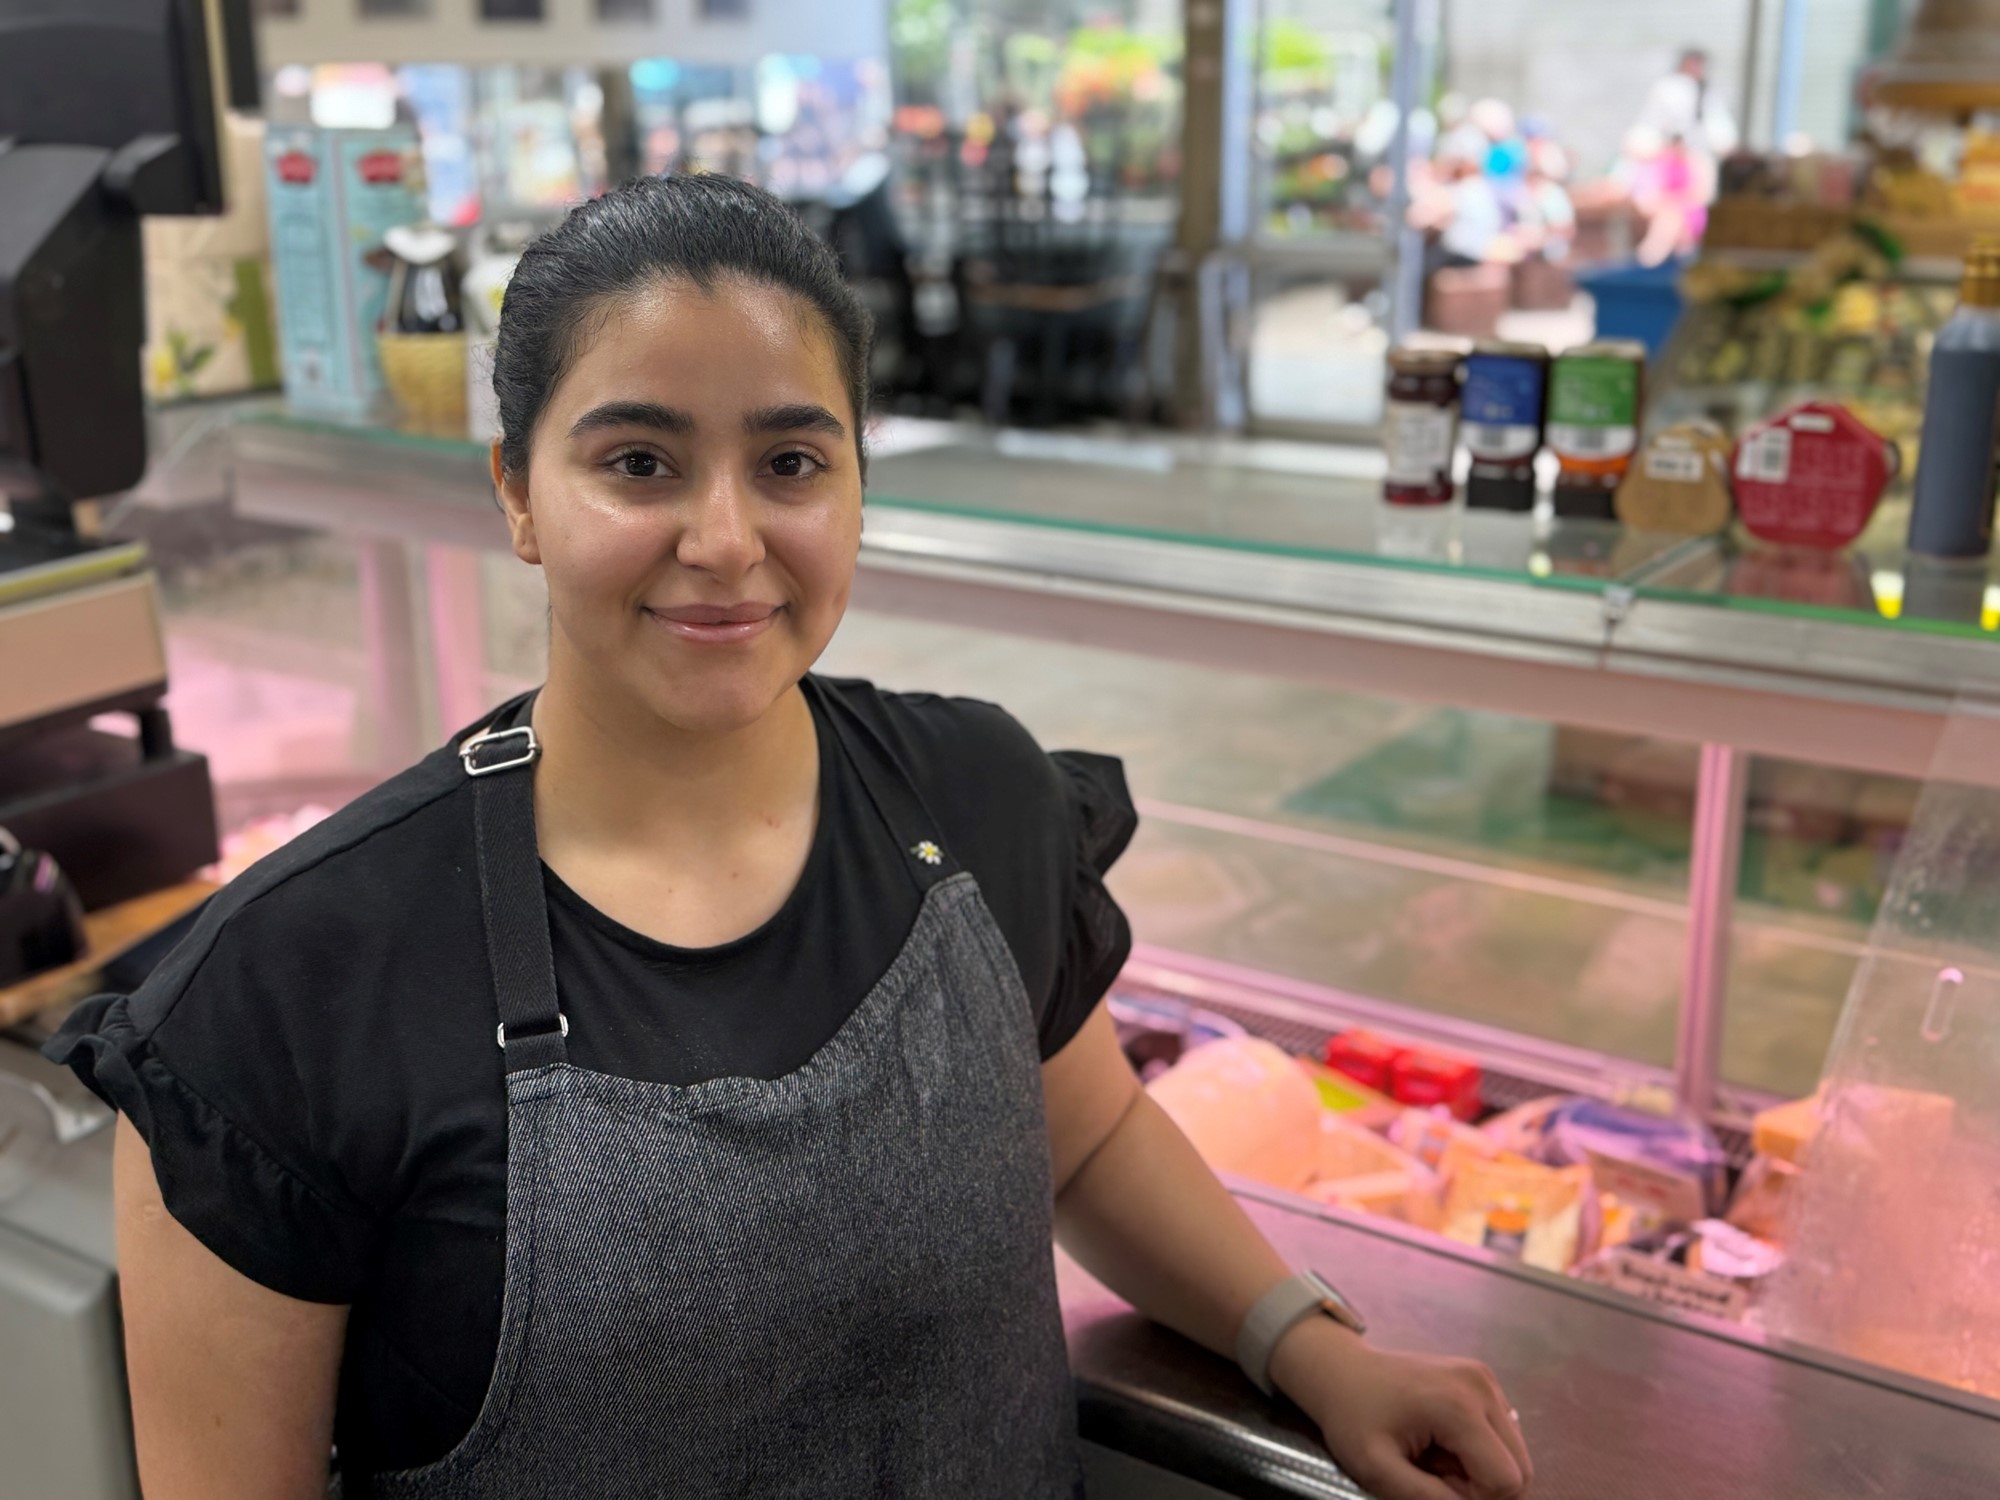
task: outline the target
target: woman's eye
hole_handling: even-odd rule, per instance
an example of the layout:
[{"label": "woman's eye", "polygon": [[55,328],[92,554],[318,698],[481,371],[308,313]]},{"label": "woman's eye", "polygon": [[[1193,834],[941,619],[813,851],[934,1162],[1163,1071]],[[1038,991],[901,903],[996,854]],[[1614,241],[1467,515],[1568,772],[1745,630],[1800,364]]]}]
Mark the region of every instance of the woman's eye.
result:
[{"label": "woman's eye", "polygon": [[806,477],[824,467],[815,457],[802,451],[794,450],[777,455],[772,461],[773,472],[780,478],[801,478]]},{"label": "woman's eye", "polygon": [[649,478],[658,476],[660,466],[657,456],[641,451],[631,451],[617,457],[613,462],[621,474],[635,478]]}]

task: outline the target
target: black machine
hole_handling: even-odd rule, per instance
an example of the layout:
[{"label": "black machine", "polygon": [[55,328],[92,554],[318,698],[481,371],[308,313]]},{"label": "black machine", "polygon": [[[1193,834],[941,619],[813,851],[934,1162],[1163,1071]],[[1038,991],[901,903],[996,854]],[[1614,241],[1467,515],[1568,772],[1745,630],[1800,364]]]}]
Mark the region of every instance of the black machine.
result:
[{"label": "black machine", "polygon": [[[143,215],[217,213],[224,207],[219,102],[254,103],[256,79],[247,0],[0,0],[0,496],[0,748],[0,827],[60,863],[88,908],[103,906],[182,879],[217,855],[213,798],[205,759],[175,746],[165,708],[166,668],[154,580],[143,547],[79,536],[74,506],[136,486],[148,457],[139,356],[145,333],[140,222]],[[136,735],[102,733],[89,721],[109,712],[135,715]]]},{"label": "black machine", "polygon": [[64,874],[48,855],[24,851],[8,832],[0,829],[0,984],[10,983],[37,972],[71,962],[82,955],[86,940],[80,901]]}]

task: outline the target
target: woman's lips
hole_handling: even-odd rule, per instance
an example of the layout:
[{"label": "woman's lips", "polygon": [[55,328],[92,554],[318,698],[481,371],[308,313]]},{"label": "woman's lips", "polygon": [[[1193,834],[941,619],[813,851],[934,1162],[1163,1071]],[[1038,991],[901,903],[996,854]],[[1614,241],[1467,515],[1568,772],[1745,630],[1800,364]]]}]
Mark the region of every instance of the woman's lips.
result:
[{"label": "woman's lips", "polygon": [[784,606],[758,604],[721,607],[698,606],[659,610],[647,608],[643,612],[677,638],[691,642],[705,644],[731,644],[749,640],[769,629]]}]

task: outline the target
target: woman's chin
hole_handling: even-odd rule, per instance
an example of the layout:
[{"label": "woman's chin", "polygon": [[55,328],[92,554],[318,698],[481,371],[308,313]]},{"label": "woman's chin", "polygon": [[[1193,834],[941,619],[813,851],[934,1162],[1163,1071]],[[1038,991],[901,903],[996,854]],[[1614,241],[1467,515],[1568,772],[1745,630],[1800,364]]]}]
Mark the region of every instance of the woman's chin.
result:
[{"label": "woman's chin", "polygon": [[777,674],[744,666],[726,671],[713,670],[676,675],[676,679],[649,683],[646,698],[657,716],[687,734],[720,735],[740,731],[759,721],[797,681],[796,675]]}]

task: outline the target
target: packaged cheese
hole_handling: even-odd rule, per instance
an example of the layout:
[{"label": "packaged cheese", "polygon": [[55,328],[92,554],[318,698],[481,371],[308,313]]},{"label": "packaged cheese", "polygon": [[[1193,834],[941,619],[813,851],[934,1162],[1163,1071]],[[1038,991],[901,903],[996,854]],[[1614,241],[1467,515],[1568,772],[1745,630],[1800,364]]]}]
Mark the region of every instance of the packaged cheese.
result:
[{"label": "packaged cheese", "polygon": [[1617,517],[1636,530],[1681,535],[1711,535],[1727,527],[1733,515],[1733,501],[1729,478],[1730,440],[1716,425],[1699,419],[1670,426],[1652,436],[1621,483],[1616,496]]},{"label": "packaged cheese", "polygon": [[1815,1095],[1760,1111],[1753,1120],[1753,1146],[1759,1155],[1796,1165],[1805,1147],[1817,1130],[1821,1100]]},{"label": "packaged cheese", "polygon": [[1147,1085],[1148,1092],[1177,1124],[1212,1168],[1296,1192],[1319,1172],[1321,1107],[1316,1089],[1290,1056],[1267,1041],[1246,1036],[1210,1042],[1186,1053],[1178,1063]]},{"label": "packaged cheese", "polygon": [[1510,1153],[1493,1160],[1483,1159],[1456,1145],[1445,1153],[1446,1184],[1442,1231],[1449,1238],[1518,1258],[1529,1265],[1556,1272],[1567,1271],[1586,1247],[1584,1205],[1591,1196],[1590,1171],[1582,1166],[1551,1168]]}]

